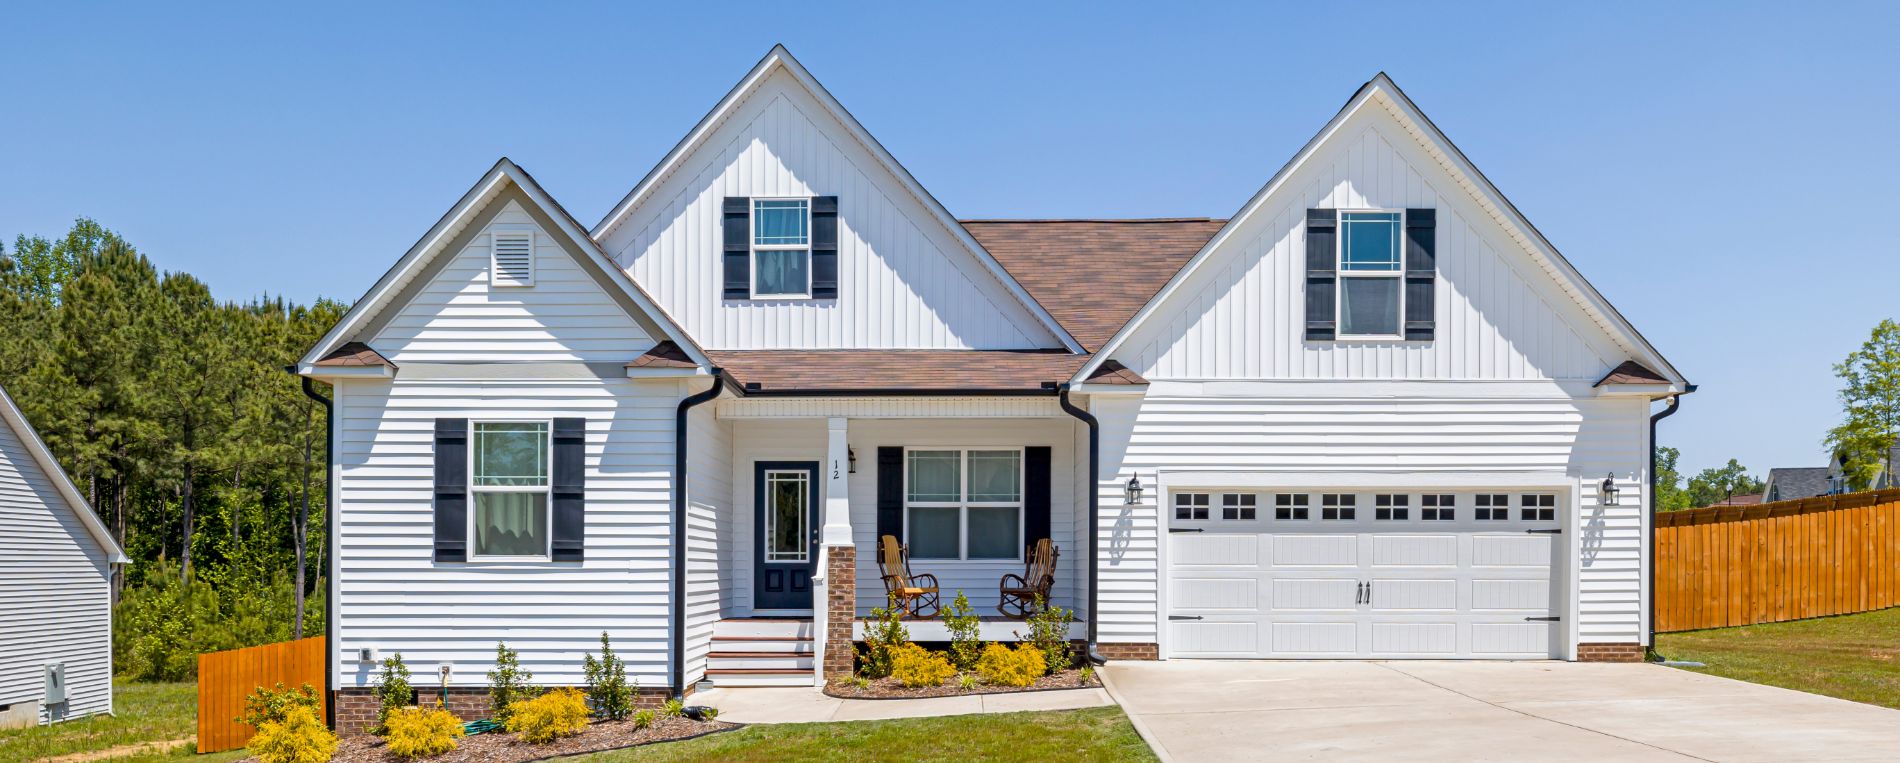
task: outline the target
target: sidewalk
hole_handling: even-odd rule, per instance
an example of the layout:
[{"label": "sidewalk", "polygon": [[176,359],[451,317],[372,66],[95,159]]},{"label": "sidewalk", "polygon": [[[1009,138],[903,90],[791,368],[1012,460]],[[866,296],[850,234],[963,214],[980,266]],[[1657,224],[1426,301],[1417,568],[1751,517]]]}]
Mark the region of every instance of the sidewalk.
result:
[{"label": "sidewalk", "polygon": [[688,703],[709,705],[719,709],[719,720],[741,723],[803,723],[894,719],[987,713],[1064,710],[1115,705],[1103,688],[993,694],[941,698],[876,700],[835,698],[823,694],[814,688],[792,688],[716,688],[692,695]]}]

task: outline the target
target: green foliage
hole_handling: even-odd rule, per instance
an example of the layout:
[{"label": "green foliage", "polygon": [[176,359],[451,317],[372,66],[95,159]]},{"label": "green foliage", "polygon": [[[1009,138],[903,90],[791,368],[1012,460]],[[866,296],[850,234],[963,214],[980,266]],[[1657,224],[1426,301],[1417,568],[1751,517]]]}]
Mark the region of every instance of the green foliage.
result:
[{"label": "green foliage", "polygon": [[415,693],[410,683],[411,673],[404,663],[401,653],[397,652],[380,662],[380,671],[372,691],[378,700],[378,710],[377,721],[372,733],[378,735],[384,734],[387,728],[387,719],[393,713],[414,703]]},{"label": "green foliage", "polygon": [[292,708],[305,707],[316,713],[321,710],[320,696],[312,686],[306,683],[297,689],[289,689],[279,681],[272,690],[260,686],[245,698],[245,711],[235,720],[258,729],[268,722],[284,722]]},{"label": "green foliage", "polygon": [[1893,474],[1892,451],[1900,437],[1900,324],[1887,318],[1875,326],[1868,340],[1833,369],[1843,385],[1838,393],[1843,409],[1843,421],[1826,435],[1825,444],[1845,461],[1845,473],[1850,489],[1866,489],[1878,473]]},{"label": "green foliage", "polygon": [[1026,644],[1031,645],[1042,653],[1048,672],[1053,673],[1068,669],[1072,663],[1072,650],[1068,634],[1074,619],[1073,612],[1048,603],[1040,596],[1036,596],[1034,610],[1027,619],[1030,634],[1026,636],[1019,632],[1014,634]]},{"label": "green foliage", "polygon": [[1032,644],[1020,643],[1013,649],[1004,645],[992,643],[985,649],[978,662],[977,671],[986,683],[1002,686],[1025,687],[1032,685],[1046,672],[1047,667],[1043,652]]},{"label": "green foliage", "polygon": [[959,688],[965,691],[970,691],[976,689],[979,683],[977,677],[972,674],[966,673],[959,676]]},{"label": "green foliage", "polygon": [[334,756],[338,743],[336,735],[326,728],[314,709],[298,706],[290,709],[283,720],[266,722],[246,745],[261,763],[324,763]]},{"label": "green foliage", "polygon": [[616,656],[611,647],[608,633],[604,630],[601,635],[602,654],[598,661],[591,653],[584,657],[584,674],[587,687],[586,697],[597,715],[612,720],[623,720],[632,710],[634,688],[627,679],[624,662]]},{"label": "green foliage", "polygon": [[1671,511],[1692,508],[1692,502],[1682,483],[1682,476],[1678,470],[1679,449],[1665,446],[1657,446],[1655,475],[1656,503],[1659,511]]},{"label": "green foliage", "polygon": [[579,691],[572,688],[562,688],[545,693],[535,699],[516,702],[505,728],[509,732],[517,734],[523,741],[540,744],[576,734],[586,728],[588,715],[587,698]]},{"label": "green foliage", "polygon": [[866,624],[864,644],[859,650],[859,672],[870,678],[882,678],[890,675],[893,665],[893,650],[909,642],[909,633],[902,621],[902,611],[893,594],[885,607],[872,609],[870,621]]},{"label": "green foliage", "polygon": [[532,684],[533,674],[530,670],[520,667],[517,652],[498,641],[496,651],[495,668],[488,672],[490,704],[493,709],[493,720],[505,725],[512,710],[513,703],[521,700],[532,699],[542,694],[542,689]]},{"label": "green foliage", "polygon": [[914,643],[907,643],[893,651],[892,677],[908,688],[938,686],[958,672],[943,655],[929,651]]},{"label": "green foliage", "polygon": [[387,717],[386,749],[397,758],[407,760],[444,754],[457,748],[457,740],[465,735],[461,720],[438,704],[434,709],[407,707],[396,711]]},{"label": "green foliage", "polygon": [[633,725],[635,729],[644,729],[650,727],[655,719],[655,714],[653,710],[647,709],[642,709],[633,713],[631,717]]},{"label": "green foliage", "polygon": [[704,706],[700,712],[700,716],[699,720],[706,722],[712,722],[716,720],[719,713],[718,707]]},{"label": "green foliage", "polygon": [[683,702],[677,699],[668,699],[663,704],[661,710],[661,714],[667,717],[681,717],[684,707]]},{"label": "green foliage", "polygon": [[1084,665],[1079,672],[1079,680],[1082,685],[1090,685],[1094,682],[1095,672],[1092,665]]},{"label": "green foliage", "polygon": [[979,636],[979,618],[974,613],[964,592],[959,590],[951,606],[941,610],[941,616],[951,637],[949,656],[950,661],[958,671],[967,671],[973,668],[982,651],[983,644]]},{"label": "green foliage", "polygon": [[[196,676],[197,654],[288,640],[294,636],[296,590],[292,579],[279,571],[264,578],[263,572],[242,579],[260,578],[268,582],[252,583],[229,578],[218,585],[197,573],[188,580],[181,580],[178,565],[165,561],[146,563],[138,573],[128,573],[129,583],[114,610],[113,652],[115,666],[121,675],[139,680],[162,681],[190,680]],[[311,616],[306,627],[322,632],[322,593],[310,599]]]},{"label": "green foliage", "polygon": [[1736,459],[1730,459],[1724,467],[1705,469],[1689,480],[1687,492],[1692,506],[1701,507],[1723,501],[1733,496],[1760,493],[1763,488],[1762,480],[1749,476],[1745,468]]}]

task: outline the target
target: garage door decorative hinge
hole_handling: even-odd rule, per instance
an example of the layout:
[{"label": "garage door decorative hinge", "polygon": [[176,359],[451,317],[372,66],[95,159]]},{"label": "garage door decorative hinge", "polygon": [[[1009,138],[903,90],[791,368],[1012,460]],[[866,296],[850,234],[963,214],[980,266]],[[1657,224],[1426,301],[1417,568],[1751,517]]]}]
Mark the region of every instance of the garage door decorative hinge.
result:
[{"label": "garage door decorative hinge", "polygon": [[1534,616],[1523,618],[1527,621],[1540,622],[1556,622],[1561,620],[1561,618],[1557,616]]},{"label": "garage door decorative hinge", "polygon": [[1562,529],[1530,529],[1525,531],[1530,534],[1562,534]]},{"label": "garage door decorative hinge", "polygon": [[1198,621],[1203,619],[1203,616],[1192,616],[1170,615],[1169,618],[1170,621]]},{"label": "garage door decorative hinge", "polygon": [[1171,533],[1199,533],[1204,532],[1204,528],[1194,528],[1172,527],[1167,530]]}]

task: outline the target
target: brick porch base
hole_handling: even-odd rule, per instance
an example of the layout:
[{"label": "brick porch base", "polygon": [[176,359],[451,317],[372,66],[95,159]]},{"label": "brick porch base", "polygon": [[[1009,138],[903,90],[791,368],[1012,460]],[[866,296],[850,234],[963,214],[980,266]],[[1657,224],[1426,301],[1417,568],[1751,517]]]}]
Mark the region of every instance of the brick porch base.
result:
[{"label": "brick porch base", "polygon": [[1644,648],[1638,643],[1580,643],[1578,647],[1578,661],[1585,662],[1642,662],[1645,654]]},{"label": "brick porch base", "polygon": [[826,678],[851,676],[855,670],[855,655],[853,645],[853,625],[856,619],[856,555],[854,546],[828,546],[826,552],[828,561],[825,575],[827,594],[826,646],[822,661],[823,673]]}]

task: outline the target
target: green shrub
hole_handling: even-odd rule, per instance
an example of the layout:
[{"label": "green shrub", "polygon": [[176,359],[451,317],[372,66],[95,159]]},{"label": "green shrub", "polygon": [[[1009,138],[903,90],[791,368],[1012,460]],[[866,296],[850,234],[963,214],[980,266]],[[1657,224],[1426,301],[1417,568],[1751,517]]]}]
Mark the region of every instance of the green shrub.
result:
[{"label": "green shrub", "polygon": [[1072,666],[1072,647],[1070,643],[1068,633],[1073,620],[1073,612],[1047,603],[1041,596],[1036,596],[1035,610],[1027,619],[1029,634],[1025,636],[1019,632],[1015,634],[1022,642],[1033,645],[1042,652],[1047,672],[1054,674]]},{"label": "green shrub", "polygon": [[966,673],[959,676],[959,688],[965,691],[970,691],[976,689],[978,685],[978,680],[976,676],[972,674]]},{"label": "green shrub", "polygon": [[439,704],[436,708],[427,710],[415,707],[406,707],[393,712],[387,717],[385,739],[387,750],[396,757],[407,760],[444,754],[457,748],[457,739],[464,736],[462,721]]},{"label": "green shrub", "polygon": [[994,685],[1018,687],[1032,686],[1045,672],[1046,665],[1042,651],[1031,644],[1019,644],[1013,649],[1000,644],[990,644],[978,660],[977,670],[985,682]]},{"label": "green shrub", "polygon": [[[143,681],[189,681],[196,676],[198,654],[290,640],[294,637],[295,586],[279,565],[246,563],[242,577],[231,570],[194,566],[194,575],[186,581],[173,561],[139,562],[125,570],[125,584],[113,615],[113,666],[120,676]],[[327,587],[320,578],[313,582],[316,593],[306,598],[305,635],[323,634],[323,594]]]},{"label": "green shrub", "polygon": [[632,710],[634,688],[627,679],[624,662],[616,656],[611,647],[608,633],[604,630],[601,635],[602,656],[597,660],[590,654],[584,657],[584,671],[587,688],[586,696],[594,711],[600,717],[615,720],[625,719]]},{"label": "green shrub", "polygon": [[967,671],[973,669],[984,647],[979,635],[980,620],[973,612],[965,593],[959,590],[951,606],[942,610],[941,616],[951,637],[951,644],[948,655],[951,664],[959,671]]},{"label": "green shrub", "polygon": [[903,645],[909,643],[909,634],[901,619],[902,611],[894,595],[890,595],[886,607],[872,609],[871,621],[866,624],[864,645],[859,651],[860,672],[867,677],[875,679],[890,676],[893,665],[893,651]]},{"label": "green shrub", "polygon": [[655,714],[653,710],[647,709],[643,709],[633,713],[631,717],[633,725],[635,729],[644,729],[650,727],[655,719]]},{"label": "green shrub", "polygon": [[265,721],[246,747],[262,763],[324,763],[334,756],[338,743],[337,736],[327,728],[314,709],[299,705],[293,705],[287,709],[282,720]]},{"label": "green shrub", "polygon": [[661,710],[662,715],[669,717],[681,717],[684,707],[683,702],[677,699],[668,699],[663,704]]},{"label": "green shrub", "polygon": [[706,706],[701,711],[699,720],[706,722],[711,722],[715,721],[719,713],[718,707]]},{"label": "green shrub", "polygon": [[245,708],[243,714],[234,720],[260,730],[266,722],[282,723],[292,708],[305,707],[315,713],[321,710],[320,698],[316,690],[307,683],[296,689],[288,689],[279,681],[272,690],[259,686],[245,698]]},{"label": "green shrub", "polygon": [[916,688],[941,685],[943,681],[956,674],[956,670],[943,655],[931,652],[914,643],[907,643],[894,651],[892,676],[904,686]]},{"label": "green shrub", "polygon": [[401,653],[397,652],[381,661],[381,669],[373,690],[379,705],[376,726],[371,730],[373,734],[380,736],[386,732],[388,718],[391,713],[414,704],[414,691],[409,681],[411,673],[404,663]]},{"label": "green shrub", "polygon": [[495,668],[487,673],[493,720],[505,726],[514,703],[523,700],[532,699],[542,694],[542,689],[532,684],[533,674],[530,670],[520,667],[517,652],[506,647],[505,643],[497,642]]},{"label": "green shrub", "polygon": [[1092,684],[1095,678],[1093,665],[1084,665],[1079,672],[1079,679],[1081,684],[1086,685]]},{"label": "green shrub", "polygon": [[505,728],[508,732],[517,734],[523,741],[535,744],[541,744],[576,734],[585,729],[589,712],[585,696],[577,689],[563,688],[548,692],[530,700],[523,700],[515,703]]}]

